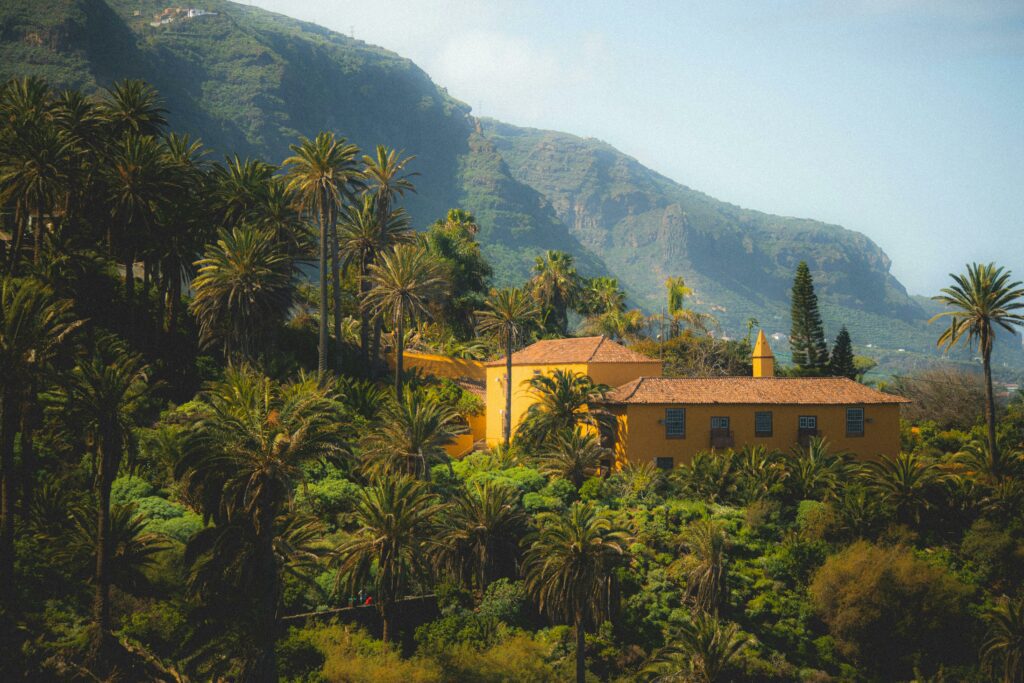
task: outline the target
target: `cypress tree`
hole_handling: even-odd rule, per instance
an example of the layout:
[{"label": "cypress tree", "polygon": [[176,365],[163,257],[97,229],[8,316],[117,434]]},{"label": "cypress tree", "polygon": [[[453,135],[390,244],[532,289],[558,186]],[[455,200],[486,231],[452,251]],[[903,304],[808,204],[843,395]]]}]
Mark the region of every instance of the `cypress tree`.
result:
[{"label": "cypress tree", "polygon": [[794,363],[803,374],[819,375],[828,371],[829,357],[816,295],[814,289],[812,276],[806,262],[801,261],[797,269],[792,290],[791,318],[792,322],[790,341]]},{"label": "cypress tree", "polygon": [[830,375],[838,377],[846,377],[850,379],[856,379],[857,375],[857,370],[855,365],[851,339],[845,324],[837,336],[833,348],[830,361]]}]

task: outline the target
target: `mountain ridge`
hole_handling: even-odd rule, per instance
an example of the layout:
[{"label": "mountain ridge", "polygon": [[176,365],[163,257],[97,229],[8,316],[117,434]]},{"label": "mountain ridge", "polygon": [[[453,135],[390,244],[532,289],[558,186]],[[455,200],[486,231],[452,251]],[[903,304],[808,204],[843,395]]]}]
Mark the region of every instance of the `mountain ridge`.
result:
[{"label": "mountain ridge", "polygon": [[0,4],[0,77],[38,73],[58,86],[94,90],[118,78],[137,77],[151,81],[165,98],[173,126],[200,136],[213,149],[277,161],[288,155],[288,144],[329,127],[366,149],[379,142],[416,155],[418,193],[405,201],[416,225],[425,226],[455,205],[474,211],[481,226],[479,239],[496,270],[499,285],[523,280],[535,256],[545,249],[562,249],[576,255],[582,273],[616,275],[634,301],[649,311],[660,310],[665,276],[683,274],[696,291],[695,304],[717,315],[727,333],[740,334],[748,318],[755,317],[770,331],[788,331],[788,291],[797,261],[806,259],[812,266],[830,336],[845,322],[858,342],[932,353],[935,333],[924,326],[925,311],[890,272],[891,261],[881,248],[861,233],[810,219],[775,216],[723,202],[675,181],[601,141],[474,117],[469,106],[452,97],[411,60],[388,50],[286,16],[222,0],[207,0],[203,8],[218,14],[153,28],[148,23],[165,5],[151,0],[40,0],[30,5]]}]

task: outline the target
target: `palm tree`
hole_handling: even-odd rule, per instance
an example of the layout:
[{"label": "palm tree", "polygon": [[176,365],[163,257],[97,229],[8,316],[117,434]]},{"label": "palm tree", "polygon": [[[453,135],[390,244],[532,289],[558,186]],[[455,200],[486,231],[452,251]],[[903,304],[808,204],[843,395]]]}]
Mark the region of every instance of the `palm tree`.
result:
[{"label": "palm tree", "polygon": [[369,368],[372,360],[370,353],[370,330],[371,310],[366,301],[371,285],[369,274],[370,266],[383,254],[398,244],[415,241],[415,232],[409,228],[408,217],[403,210],[391,211],[387,217],[380,217],[373,195],[367,195],[343,211],[339,228],[339,242],[344,266],[355,265],[358,271],[361,306],[360,344],[365,368]]},{"label": "palm tree", "polygon": [[725,555],[728,539],[722,522],[709,519],[699,519],[686,527],[681,536],[679,547],[680,559],[675,563],[686,579],[686,594],[698,610],[715,615],[726,594],[726,562]]},{"label": "palm tree", "polygon": [[668,277],[665,282],[667,293],[667,313],[670,323],[670,338],[679,336],[683,324],[706,333],[710,327],[718,324],[713,315],[685,307],[685,298],[693,294],[693,290],[686,286],[684,277]]},{"label": "palm tree", "polygon": [[715,683],[722,680],[732,661],[747,645],[747,640],[733,623],[725,624],[713,615],[698,611],[691,615],[690,620],[681,627],[675,636],[674,641],[661,650],[645,670],[651,680],[659,683],[686,682]]},{"label": "palm tree", "polygon": [[154,232],[157,213],[170,192],[176,185],[175,173],[169,172],[166,150],[156,138],[128,131],[117,143],[103,167],[103,177],[111,212],[112,223],[118,230],[115,238],[108,230],[108,248],[113,249],[115,240],[120,248],[124,270],[125,293],[130,313],[134,294],[134,264],[137,253],[149,240]]},{"label": "palm tree", "polygon": [[210,173],[211,193],[211,201],[216,223],[229,228],[244,222],[259,224],[263,218],[261,208],[266,204],[266,196],[270,187],[274,183],[276,167],[261,160],[240,159],[237,155],[226,159],[224,165],[214,164]]},{"label": "palm tree", "polygon": [[[34,214],[33,239],[33,262],[38,264],[42,245],[46,217],[58,203],[66,191],[67,170],[72,149],[71,143],[63,137],[55,126],[47,124],[32,127],[4,142],[0,154],[0,199],[7,200],[12,199],[21,206],[25,215]],[[18,255],[17,251],[12,251],[8,270],[13,274]]]},{"label": "palm tree", "polygon": [[429,480],[431,466],[439,462],[451,465],[444,447],[453,443],[455,436],[466,432],[465,422],[454,408],[406,386],[398,396],[384,407],[379,424],[363,441],[369,459],[367,470],[381,474],[403,472],[417,477],[422,476]]},{"label": "palm tree", "polygon": [[399,245],[393,251],[382,256],[380,262],[372,265],[370,269],[370,277],[373,287],[367,296],[367,302],[377,315],[387,318],[395,335],[396,353],[395,386],[396,395],[401,393],[403,377],[403,362],[405,339],[405,324],[408,319],[415,322],[418,317],[430,315],[430,304],[439,299],[446,289],[446,284],[428,253],[419,245]]},{"label": "palm tree", "polygon": [[319,272],[320,278],[320,344],[318,372],[322,378],[327,369],[328,319],[327,276],[328,244],[330,248],[331,272],[330,277],[333,282],[334,308],[334,329],[337,349],[336,370],[340,372],[342,355],[341,332],[341,296],[340,265],[336,224],[342,199],[354,197],[354,190],[362,185],[362,174],[357,168],[358,148],[342,138],[336,138],[333,132],[322,132],[313,140],[301,137],[299,144],[289,146],[294,154],[282,163],[288,170],[289,188],[296,193],[307,213],[317,216],[320,232]]},{"label": "palm tree", "polygon": [[225,358],[253,359],[267,331],[283,320],[291,306],[293,290],[293,264],[284,247],[269,230],[241,227],[230,230],[221,230],[216,243],[207,246],[204,258],[195,263],[200,272],[193,282],[194,296],[189,308],[199,321],[201,340],[206,346],[217,341],[222,342]]},{"label": "palm tree", "polygon": [[141,80],[126,79],[115,83],[106,91],[106,95],[101,104],[101,112],[112,132],[113,137],[118,138],[128,133],[144,136],[157,137],[162,133],[167,124],[167,110],[163,107],[158,93],[153,87]]},{"label": "palm tree", "polygon": [[14,446],[20,423],[22,438],[22,466],[29,475],[31,466],[26,449],[27,437],[23,420],[28,407],[38,401],[37,390],[54,356],[65,344],[69,337],[82,323],[74,318],[70,301],[56,299],[52,291],[34,280],[5,278],[0,283],[0,475],[2,479],[0,490],[0,595],[5,605],[13,584],[14,546],[14,502],[16,479]]},{"label": "palm tree", "polygon": [[1005,478],[1019,476],[1024,468],[1024,453],[1015,449],[1001,450],[993,453],[986,442],[974,439],[953,456],[964,471],[978,480],[993,486]]},{"label": "palm tree", "polygon": [[892,507],[901,522],[920,524],[922,512],[931,507],[931,496],[934,491],[934,487],[944,479],[944,475],[937,464],[916,453],[901,453],[895,457],[881,455],[879,460],[867,463],[865,474],[871,487],[879,493],[883,501]]},{"label": "palm tree", "polygon": [[966,274],[949,274],[956,284],[941,290],[942,294],[932,297],[949,309],[932,317],[929,322],[949,317],[950,324],[937,341],[937,345],[948,350],[962,342],[973,349],[976,343],[982,355],[986,396],[986,414],[989,448],[993,458],[998,459],[998,445],[996,437],[995,414],[991,368],[991,357],[997,327],[1014,334],[1014,327],[1024,323],[1024,315],[1016,311],[1024,310],[1024,289],[1021,282],[1010,282],[1011,272],[992,263],[986,264],[968,264]]},{"label": "palm tree", "polygon": [[585,628],[588,623],[598,622],[609,612],[606,597],[612,578],[612,570],[626,559],[627,538],[625,532],[616,528],[609,517],[591,504],[576,502],[562,514],[542,513],[536,517],[538,529],[526,554],[525,566],[526,586],[538,602],[539,607],[554,619],[573,623],[576,637],[576,681],[584,683],[586,675],[585,658]]},{"label": "palm tree", "polygon": [[193,566],[193,591],[208,592],[229,578],[235,592],[243,590],[253,615],[248,636],[257,646],[246,668],[249,680],[276,680],[275,644],[278,632],[277,614],[285,565],[282,557],[293,553],[288,550],[307,546],[316,524],[289,515],[293,493],[305,478],[304,463],[341,457],[345,453],[340,436],[342,409],[331,391],[310,376],[280,385],[247,367],[228,368],[223,380],[205,389],[193,428],[193,439],[174,473],[213,525],[190,541],[185,560]]},{"label": "palm tree", "polygon": [[474,482],[455,496],[442,521],[437,550],[438,564],[466,585],[475,586],[481,596],[491,582],[504,570],[507,575],[516,567],[518,542],[526,530],[527,518],[519,502],[519,494],[515,489],[496,481]]},{"label": "palm tree", "polygon": [[599,438],[591,431],[587,431],[575,426],[571,431],[557,433],[550,439],[548,448],[539,455],[538,468],[544,474],[569,480],[578,491],[587,478],[594,476],[600,471],[602,460],[610,456],[609,449],[602,447]]},{"label": "palm tree", "polygon": [[746,503],[764,499],[781,491],[787,475],[785,463],[781,453],[760,445],[746,446],[736,455],[737,486]]},{"label": "palm tree", "polygon": [[795,499],[800,500],[808,499],[825,500],[835,498],[842,484],[849,480],[858,468],[847,452],[832,453],[826,438],[813,437],[805,448],[797,447],[793,449],[786,461],[786,481]]},{"label": "palm tree", "polygon": [[570,432],[577,426],[588,425],[603,433],[610,428],[612,417],[609,413],[596,405],[609,390],[607,386],[593,382],[589,376],[568,370],[557,369],[549,374],[532,376],[527,382],[534,400],[526,412],[518,429],[518,435],[528,443],[538,445],[557,434]]},{"label": "palm tree", "polygon": [[136,422],[136,416],[151,388],[148,379],[149,369],[140,354],[133,353],[112,337],[101,338],[93,356],[82,361],[66,377],[60,399],[69,421],[84,433],[95,463],[96,523],[94,620],[96,629],[92,650],[93,656],[102,659],[111,641],[110,588],[111,577],[110,568],[112,549],[110,541],[110,500],[111,486],[119,471],[122,461],[132,442],[131,431]]},{"label": "palm tree", "polygon": [[387,643],[392,636],[395,603],[404,596],[414,577],[426,573],[428,540],[433,519],[446,509],[423,484],[408,476],[385,476],[361,490],[354,514],[354,522],[359,530],[336,549],[334,557],[338,572],[338,587],[347,584],[352,593],[370,583],[371,593],[383,619],[382,640]]},{"label": "palm tree", "polygon": [[989,628],[981,648],[981,661],[986,671],[995,676],[1002,675],[997,679],[1003,683],[1013,683],[1024,679],[1024,599],[1011,600],[1004,595],[993,608],[989,609],[985,616],[989,624]]},{"label": "palm tree", "polygon": [[568,311],[572,308],[578,306],[583,293],[582,280],[576,270],[573,256],[564,252],[548,250],[543,256],[536,257],[530,287],[532,293],[543,307],[547,316],[554,324],[554,331],[564,335],[568,330]]},{"label": "palm tree", "polygon": [[478,319],[477,329],[480,334],[491,336],[497,340],[505,352],[506,373],[505,378],[505,409],[503,419],[503,443],[507,449],[511,438],[512,382],[512,357],[516,347],[524,342],[529,332],[539,320],[539,311],[533,298],[520,288],[509,288],[492,291],[486,302],[486,310],[476,312]]}]

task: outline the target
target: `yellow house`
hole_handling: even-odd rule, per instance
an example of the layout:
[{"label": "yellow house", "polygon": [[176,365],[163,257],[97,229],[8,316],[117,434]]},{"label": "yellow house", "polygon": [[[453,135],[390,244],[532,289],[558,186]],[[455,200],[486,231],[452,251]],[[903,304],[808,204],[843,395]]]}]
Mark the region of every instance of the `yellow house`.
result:
[{"label": "yellow house", "polygon": [[611,391],[602,406],[617,416],[616,463],[648,461],[666,469],[689,463],[697,452],[710,449],[740,448],[758,444],[785,451],[816,436],[825,437],[833,449],[848,451],[864,459],[900,451],[899,428],[900,405],[908,400],[881,392],[846,378],[774,378],[774,360],[763,331],[758,337],[753,356],[754,377],[687,378],[639,377]]},{"label": "yellow house", "polygon": [[[534,401],[526,381],[534,376],[562,370],[588,375],[594,382],[616,387],[644,376],[661,377],[662,363],[627,348],[603,336],[578,338],[543,340],[512,354],[512,433],[514,434],[522,416]],[[486,364],[486,443],[492,446],[502,442],[507,379],[506,359],[503,358]]]}]

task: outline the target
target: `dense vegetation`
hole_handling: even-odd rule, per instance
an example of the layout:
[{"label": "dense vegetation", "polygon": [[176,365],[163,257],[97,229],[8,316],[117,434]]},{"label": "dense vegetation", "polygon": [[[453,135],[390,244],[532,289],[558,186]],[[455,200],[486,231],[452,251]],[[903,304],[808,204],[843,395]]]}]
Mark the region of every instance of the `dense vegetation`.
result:
[{"label": "dense vegetation", "polygon": [[[297,139],[282,165],[237,156],[211,164],[201,142],[169,131],[159,95],[142,81],[122,81],[95,99],[23,78],[0,90],[0,196],[6,211],[0,282],[0,674],[6,680],[486,681],[555,680],[1020,680],[1024,659],[1021,557],[1024,552],[1024,400],[997,405],[988,386],[936,396],[903,429],[904,453],[864,465],[818,441],[784,454],[754,449],[700,454],[688,466],[666,473],[647,464],[603,472],[602,411],[584,408],[608,388],[564,371],[530,380],[540,399],[506,444],[452,462],[443,449],[481,409],[479,398],[454,382],[402,371],[403,350],[414,347],[465,357],[497,357],[541,337],[582,331],[609,334],[665,361],[669,374],[749,374],[750,338],[732,342],[707,335],[717,321],[688,306],[685,281],[668,279],[666,314],[651,320],[629,307],[617,280],[581,277],[571,256],[552,250],[536,258],[528,279],[512,289],[491,290],[493,271],[477,243],[479,217],[454,208],[417,234],[401,203],[418,185],[402,154],[383,146],[367,155],[332,133]],[[993,266],[976,266],[943,293],[955,316],[943,343],[980,340],[984,357],[993,326],[1019,322],[1020,288]],[[925,376],[896,390],[943,393]],[[396,358],[393,376],[383,366],[386,351]]]},{"label": "dense vegetation", "polygon": [[[551,249],[573,254],[583,274],[616,276],[632,296],[631,304],[652,312],[662,311],[661,284],[667,276],[683,273],[695,291],[694,308],[717,316],[725,332],[736,337],[752,315],[770,332],[788,331],[788,288],[796,263],[805,259],[816,277],[828,339],[846,323],[862,354],[869,343],[883,373],[905,374],[915,364],[935,363],[933,338],[924,321],[929,314],[920,300],[910,298],[889,272],[889,258],[864,235],[814,221],[777,217],[729,205],[668,180],[606,144],[550,131],[530,130],[472,117],[468,105],[456,101],[409,60],[351,37],[226,0],[206,0],[201,7],[217,14],[154,27],[149,22],[168,5],[160,0],[41,0],[0,3],[0,78],[38,74],[58,88],[74,87],[90,93],[123,78],[142,78],[157,86],[168,102],[174,127],[204,140],[219,159],[225,152],[280,161],[301,134],[313,139],[320,130],[335,130],[367,151],[381,143],[415,158],[419,191],[403,204],[420,227],[457,205],[475,214],[480,226],[479,241],[499,284],[511,285],[528,276],[535,253]],[[997,345],[998,365],[1024,366],[1019,343]]]}]

